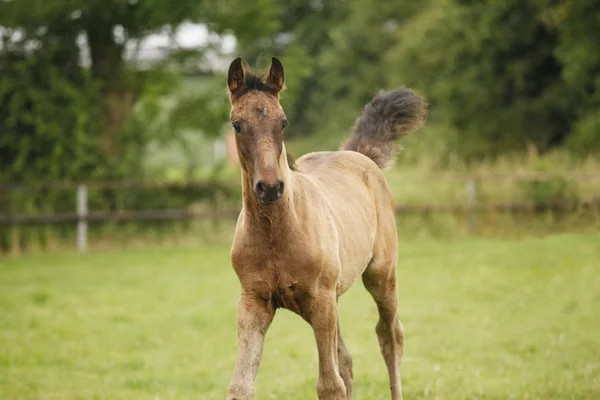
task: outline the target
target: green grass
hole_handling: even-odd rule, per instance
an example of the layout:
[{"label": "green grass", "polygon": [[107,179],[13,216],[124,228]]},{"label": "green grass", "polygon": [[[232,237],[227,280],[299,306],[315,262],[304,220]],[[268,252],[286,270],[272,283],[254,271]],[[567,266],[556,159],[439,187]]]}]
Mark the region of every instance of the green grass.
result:
[{"label": "green grass", "polygon": [[[235,309],[238,296],[238,282],[229,265],[228,247],[173,247],[86,254],[46,254],[0,259],[0,399],[223,399],[236,357]],[[516,240],[468,239],[442,242],[429,240],[401,242],[399,272],[400,312],[406,331],[403,377],[405,399],[600,399],[600,233],[584,235],[564,235]],[[286,311],[279,311],[267,337],[265,353],[257,381],[257,399],[315,399],[317,360],[312,330],[298,317]],[[387,377],[375,337],[376,308],[360,283],[341,299],[341,321],[346,343],[355,357],[355,399],[389,399]]]}]

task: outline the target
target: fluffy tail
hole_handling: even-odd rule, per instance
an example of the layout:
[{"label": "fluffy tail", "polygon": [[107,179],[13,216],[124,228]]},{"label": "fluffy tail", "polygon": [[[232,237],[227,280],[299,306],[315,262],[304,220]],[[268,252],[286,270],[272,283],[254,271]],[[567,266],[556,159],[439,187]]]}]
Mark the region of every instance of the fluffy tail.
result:
[{"label": "fluffy tail", "polygon": [[370,103],[366,105],[362,115],[356,120],[352,135],[341,145],[341,150],[350,150],[362,153],[373,160],[380,168],[385,169],[392,165],[396,154],[396,141],[423,126],[427,113],[427,105],[424,99],[411,89],[403,88],[386,92],[381,92],[374,97]]}]

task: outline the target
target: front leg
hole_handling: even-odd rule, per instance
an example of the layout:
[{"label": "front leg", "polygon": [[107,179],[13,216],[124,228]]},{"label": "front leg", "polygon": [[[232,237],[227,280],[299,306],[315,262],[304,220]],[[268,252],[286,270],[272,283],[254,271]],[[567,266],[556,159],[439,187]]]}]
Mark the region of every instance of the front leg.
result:
[{"label": "front leg", "polygon": [[272,303],[264,300],[256,294],[243,292],[238,304],[237,317],[238,339],[238,355],[234,372],[227,391],[227,400],[250,400],[254,398],[254,383],[258,370],[262,355],[264,340],[265,335],[274,315],[274,309]]},{"label": "front leg", "polygon": [[314,331],[318,350],[319,362],[319,375],[317,383],[317,392],[319,400],[346,400],[346,389],[343,381],[340,375],[338,363],[337,323],[338,319],[336,294],[334,290],[329,292],[321,293],[313,299],[311,306],[310,323]]}]

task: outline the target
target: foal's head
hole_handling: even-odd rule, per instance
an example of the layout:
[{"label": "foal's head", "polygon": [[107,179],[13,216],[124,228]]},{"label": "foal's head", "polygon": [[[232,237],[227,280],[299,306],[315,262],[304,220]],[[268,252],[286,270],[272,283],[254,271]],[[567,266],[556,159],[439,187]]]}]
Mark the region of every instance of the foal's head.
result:
[{"label": "foal's head", "polygon": [[263,204],[274,204],[283,196],[285,187],[285,173],[287,166],[287,157],[283,143],[283,132],[287,124],[287,120],[279,101],[279,94],[284,86],[284,74],[283,67],[280,61],[273,57],[268,76],[256,75],[243,68],[241,58],[237,58],[231,63],[228,73],[228,83],[229,95],[232,107],[230,115],[233,127],[236,133],[236,142],[241,166],[251,179],[254,190],[259,201]]}]

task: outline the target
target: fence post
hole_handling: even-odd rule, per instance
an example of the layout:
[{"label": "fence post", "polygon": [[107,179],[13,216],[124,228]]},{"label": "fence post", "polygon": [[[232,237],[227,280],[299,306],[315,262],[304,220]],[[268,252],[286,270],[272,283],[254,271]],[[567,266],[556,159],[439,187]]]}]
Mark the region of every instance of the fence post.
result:
[{"label": "fence post", "polygon": [[474,179],[471,177],[467,179],[466,186],[467,203],[468,211],[468,225],[470,233],[476,233],[477,229],[477,225],[476,194],[476,184]]},{"label": "fence post", "polygon": [[87,218],[88,214],[88,193],[87,186],[83,184],[77,185],[77,207],[76,211],[77,215],[77,248],[80,253],[84,253],[87,248],[88,224]]}]

